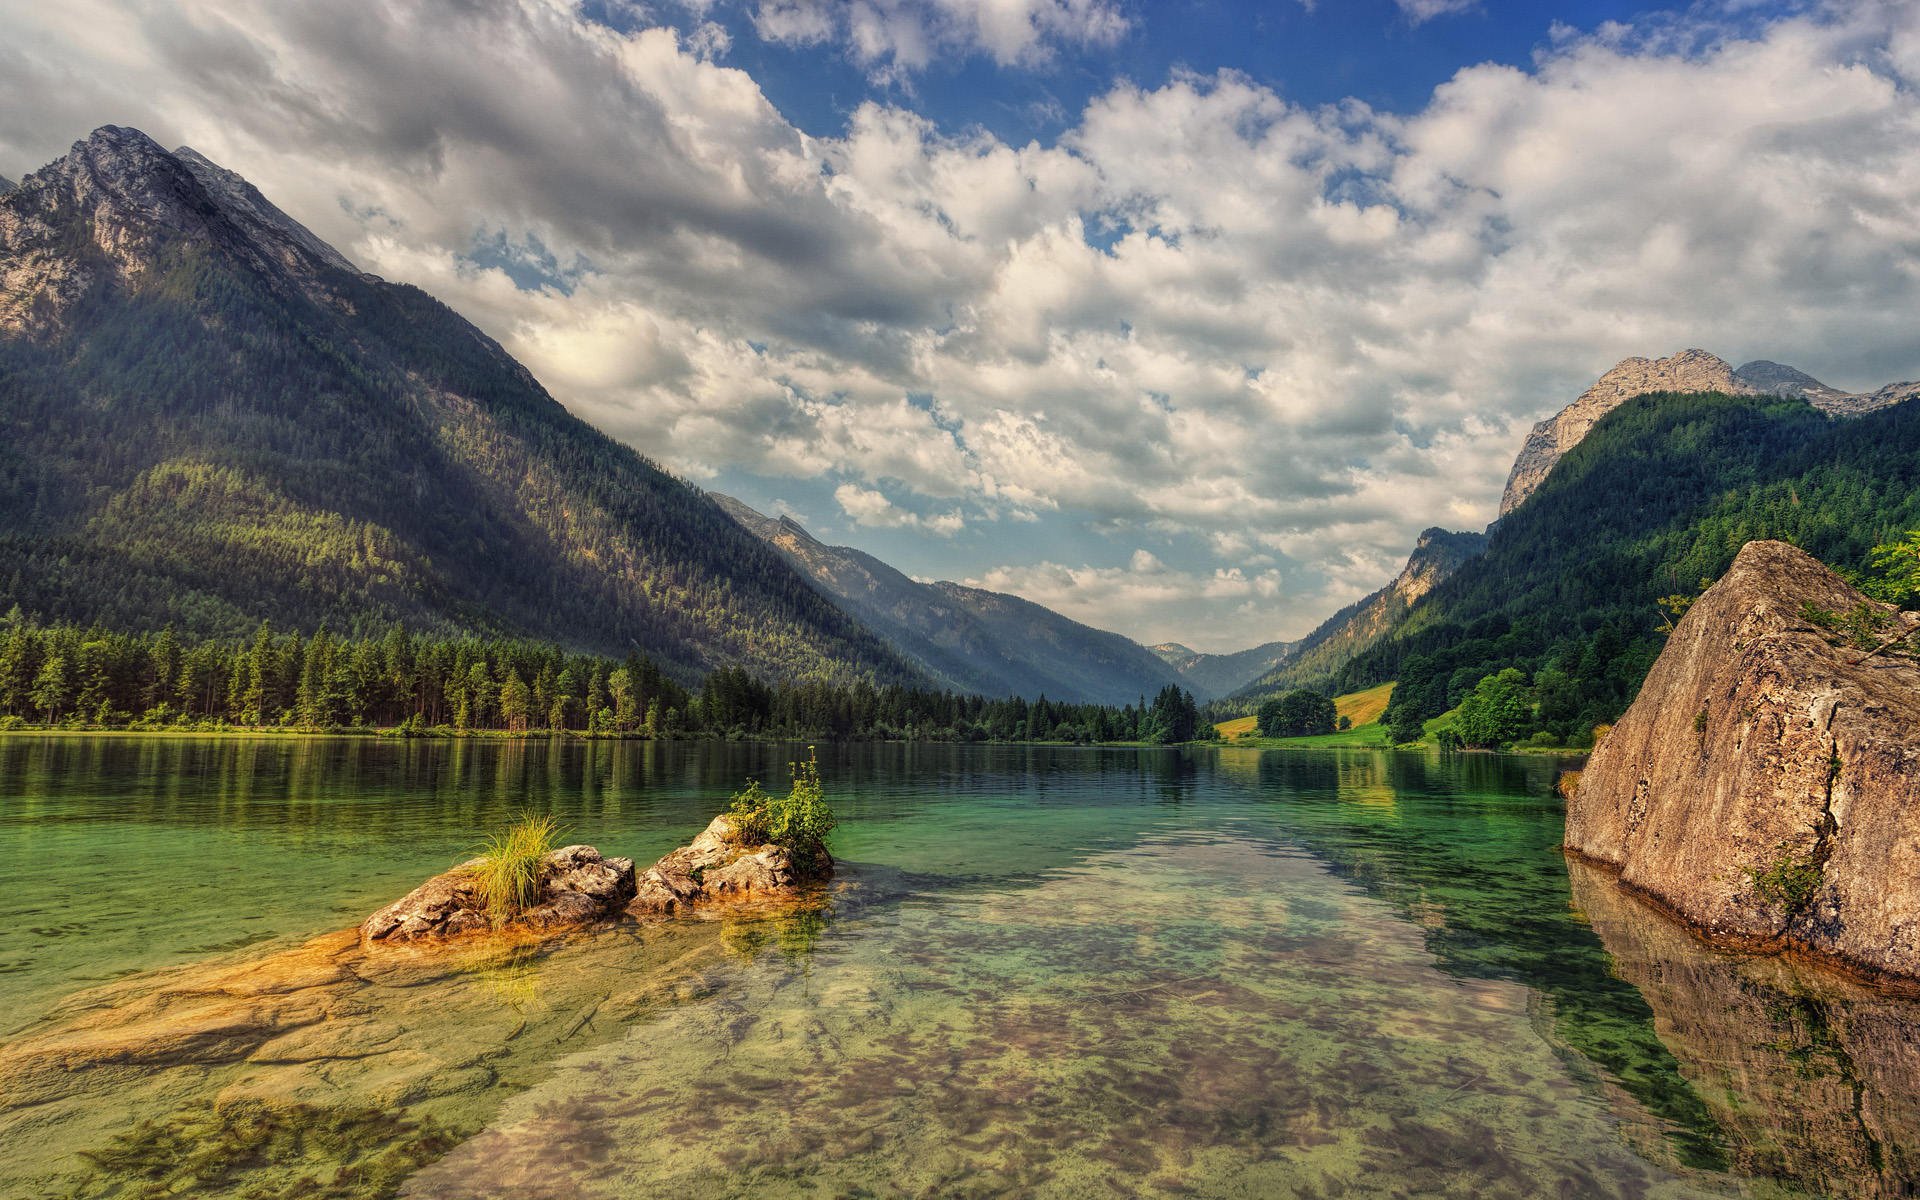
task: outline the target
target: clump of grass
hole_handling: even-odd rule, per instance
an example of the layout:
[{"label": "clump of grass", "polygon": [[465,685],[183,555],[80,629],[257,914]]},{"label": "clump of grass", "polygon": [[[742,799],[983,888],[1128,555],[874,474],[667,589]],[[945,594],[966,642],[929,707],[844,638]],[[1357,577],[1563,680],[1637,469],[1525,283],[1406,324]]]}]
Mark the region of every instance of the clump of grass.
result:
[{"label": "clump of grass", "polygon": [[496,927],[537,900],[541,862],[554,847],[559,828],[557,819],[551,815],[527,813],[503,832],[488,838],[475,871],[476,880],[490,916]]},{"label": "clump of grass", "polygon": [[815,751],[810,746],[808,759],[790,764],[794,782],[787,797],[772,796],[753,780],[732,801],[728,813],[747,844],[772,843],[788,850],[800,875],[816,874],[829,862],[825,840],[837,824],[826,798]]},{"label": "clump of grass", "polygon": [[1781,906],[1789,915],[1797,914],[1811,902],[1822,882],[1822,869],[1811,854],[1796,852],[1791,843],[1782,841],[1776,848],[1774,859],[1763,867],[1749,873],[1756,892],[1764,901]]}]

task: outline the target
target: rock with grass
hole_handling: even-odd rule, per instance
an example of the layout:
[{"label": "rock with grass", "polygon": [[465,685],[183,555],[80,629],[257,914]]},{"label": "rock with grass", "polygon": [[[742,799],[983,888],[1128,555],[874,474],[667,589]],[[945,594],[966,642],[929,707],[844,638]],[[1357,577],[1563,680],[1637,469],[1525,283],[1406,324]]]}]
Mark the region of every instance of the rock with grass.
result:
[{"label": "rock with grass", "polygon": [[639,875],[628,911],[637,916],[669,915],[706,900],[776,897],[796,893],[805,885],[828,877],[834,865],[825,841],[835,823],[826,803],[815,758],[793,764],[794,785],[787,797],[772,796],[753,783],[735,797],[728,812],[718,816],[690,843],[671,852]]},{"label": "rock with grass", "polygon": [[1869,600],[1817,560],[1784,542],[1746,544],[1725,576],[1695,602],[1680,621],[1629,711],[1598,745],[1567,800],[1566,848],[1619,870],[1621,880],[1720,941],[1810,951],[1870,974],[1920,980],[1920,657],[1920,618]]},{"label": "rock with grass", "polygon": [[404,897],[370,916],[359,928],[363,943],[412,942],[504,930],[541,933],[560,932],[619,916],[635,892],[634,865],[630,859],[606,857],[590,845],[549,848],[555,828],[551,818],[529,818],[490,843],[487,852],[425,882]]}]

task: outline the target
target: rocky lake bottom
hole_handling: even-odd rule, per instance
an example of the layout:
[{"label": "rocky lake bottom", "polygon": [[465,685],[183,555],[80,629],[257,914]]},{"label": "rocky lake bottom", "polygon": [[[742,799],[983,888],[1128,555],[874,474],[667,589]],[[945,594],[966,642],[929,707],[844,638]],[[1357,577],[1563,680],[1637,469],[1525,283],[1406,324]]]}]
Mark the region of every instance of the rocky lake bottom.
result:
[{"label": "rocky lake bottom", "polygon": [[693,918],[620,923],[546,944],[487,939],[436,950],[361,947],[347,931],[365,914],[469,853],[484,833],[525,809],[559,814],[570,839],[645,862],[685,840],[750,776],[776,786],[800,746],[27,737],[0,744],[0,1196],[466,1197],[815,1196],[1901,1196],[1920,1184],[1920,1006],[1789,961],[1714,951],[1557,850],[1562,820],[1551,759],[1345,751],[1127,750],[926,746],[820,748],[841,824],[835,881],[795,904],[719,907]]}]

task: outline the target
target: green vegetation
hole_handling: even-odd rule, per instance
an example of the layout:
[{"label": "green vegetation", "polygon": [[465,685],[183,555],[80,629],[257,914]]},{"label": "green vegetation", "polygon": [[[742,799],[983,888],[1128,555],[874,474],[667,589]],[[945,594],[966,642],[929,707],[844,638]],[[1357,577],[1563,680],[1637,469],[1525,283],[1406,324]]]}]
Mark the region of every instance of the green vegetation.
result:
[{"label": "green vegetation", "polygon": [[1535,715],[1533,698],[1523,672],[1510,668],[1481,679],[1459,705],[1452,728],[1464,746],[1490,748],[1513,742],[1534,724]]},{"label": "green vegetation", "polygon": [[1332,733],[1336,730],[1337,712],[1334,700],[1320,693],[1299,688],[1261,705],[1258,714],[1258,729],[1260,736],[1271,738],[1300,737]]},{"label": "green vegetation", "polygon": [[763,790],[757,781],[750,781],[745,789],[734,797],[728,812],[748,844],[772,843],[788,850],[800,875],[815,875],[828,861],[827,840],[837,823],[825,796],[816,755],[810,746],[808,759],[790,764],[792,783],[788,796],[776,798]]},{"label": "green vegetation", "polygon": [[282,628],[329,629],[363,640],[396,623],[436,638],[531,638],[618,657],[640,648],[683,683],[724,665],[779,679],[916,684],[925,681],[884,642],[841,612],[765,544],[738,526],[701,493],[567,412],[492,340],[421,290],[323,271],[324,304],[262,273],[247,251],[212,238],[161,233],[131,290],[103,284],[119,272],[92,270],[89,213],[49,210],[48,252],[77,259],[81,277],[104,281],[40,338],[0,337],[0,612],[13,604],[41,619],[126,631],[170,627],[197,640],[244,638],[266,617]]},{"label": "green vegetation", "polygon": [[0,730],[35,724],[67,728],[353,730],[387,729],[408,737],[484,732],[631,737],[773,737],[830,741],[890,740],[1180,743],[1196,737],[1197,709],[1190,694],[1168,686],[1150,702],[1119,707],[979,697],[858,680],[843,685],[817,680],[767,684],[738,667],[713,671],[696,690],[684,686],[643,654],[608,660],[523,640],[429,639],[393,626],[378,638],[338,640],[324,628],[310,637],[277,633],[264,624],[243,641],[189,641],[168,630],[155,634],[128,634],[67,625],[41,626],[14,612],[0,618]]},{"label": "green vegetation", "polygon": [[1765,866],[1749,873],[1757,895],[1769,903],[1779,905],[1790,916],[1799,912],[1809,904],[1822,882],[1822,869],[1811,853],[1797,852],[1790,842],[1782,842],[1776,848],[1775,857]]},{"label": "green vegetation", "polygon": [[1269,737],[1259,732],[1257,715],[1221,722],[1214,727],[1219,738],[1226,743],[1257,746],[1280,745],[1296,748],[1378,747],[1391,745],[1386,728],[1378,721],[1395,686],[1391,682],[1370,689],[1333,698],[1331,702],[1337,717],[1325,731],[1301,736]]},{"label": "green vegetation", "polygon": [[1718,579],[1747,540],[1774,538],[1793,542],[1858,578],[1869,590],[1892,599],[1910,598],[1919,563],[1920,487],[1920,406],[1901,405],[1857,419],[1831,420],[1800,401],[1715,395],[1659,395],[1632,399],[1601,420],[1526,503],[1499,522],[1486,552],[1443,583],[1387,638],[1331,671],[1321,686],[1346,691],[1388,679],[1399,680],[1386,719],[1402,742],[1438,715],[1455,710],[1490,677],[1517,670],[1531,700],[1530,724],[1512,739],[1575,746],[1590,743],[1592,728],[1622,714],[1701,581]]},{"label": "green vegetation", "polygon": [[475,873],[488,913],[497,927],[516,913],[532,905],[538,896],[539,876],[542,861],[553,848],[560,825],[552,815],[527,813],[504,832],[488,838]]}]

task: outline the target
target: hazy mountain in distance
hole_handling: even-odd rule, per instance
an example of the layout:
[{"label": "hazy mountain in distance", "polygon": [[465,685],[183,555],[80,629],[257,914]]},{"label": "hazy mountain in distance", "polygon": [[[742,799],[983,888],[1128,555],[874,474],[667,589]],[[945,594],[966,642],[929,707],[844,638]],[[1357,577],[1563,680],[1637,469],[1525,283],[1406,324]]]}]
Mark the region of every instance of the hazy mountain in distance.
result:
[{"label": "hazy mountain in distance", "polygon": [[919,582],[862,550],[823,543],[792,518],[767,516],[731,497],[710,492],[713,501],[743,527],[767,542],[852,616],[886,636],[909,660],[955,689],[967,692],[1121,704],[1148,697],[1181,677],[1152,652],[1118,634],[1097,630],[1024,599],[956,584]]},{"label": "hazy mountain in distance", "polygon": [[1152,648],[1187,681],[1196,695],[1227,696],[1278,668],[1290,658],[1302,643],[1295,641],[1273,641],[1242,651],[1220,654],[1197,652],[1173,642]]}]

